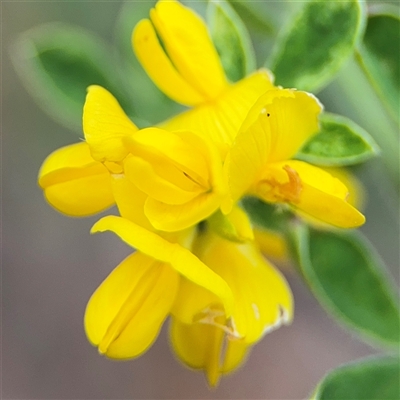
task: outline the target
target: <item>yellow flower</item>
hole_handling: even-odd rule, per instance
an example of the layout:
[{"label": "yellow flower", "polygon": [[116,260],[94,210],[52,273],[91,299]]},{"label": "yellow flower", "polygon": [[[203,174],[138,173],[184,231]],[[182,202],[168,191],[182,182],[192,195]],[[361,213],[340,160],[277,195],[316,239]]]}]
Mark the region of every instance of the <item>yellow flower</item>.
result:
[{"label": "yellow flower", "polygon": [[[239,366],[244,361],[250,350],[250,346],[243,341],[230,338],[223,329],[215,325],[201,323],[187,324],[181,322],[175,318],[171,318],[170,333],[171,341],[173,348],[179,359],[189,367],[198,370],[204,370],[210,386],[216,386],[222,374],[226,374],[231,372]],[[223,323],[224,317],[219,317],[219,323]]]},{"label": "yellow flower", "polygon": [[345,168],[333,167],[323,167],[323,169],[334,177],[340,180],[348,188],[349,194],[347,200],[349,204],[358,209],[363,210],[365,209],[366,197],[365,189],[363,185],[351,171]]},{"label": "yellow flower", "polygon": [[215,386],[220,375],[229,372],[239,365],[252,345],[258,342],[268,332],[292,321],[293,312],[293,301],[290,289],[284,278],[271,264],[266,261],[253,243],[235,243],[207,231],[200,234],[193,246],[193,252],[212,270],[225,280],[231,289],[234,297],[234,306],[231,317],[226,314],[219,299],[213,294],[183,278],[172,311],[171,337],[174,349],[183,362],[193,368],[205,370],[210,384]]},{"label": "yellow flower", "polygon": [[224,213],[229,213],[234,203],[247,193],[254,195],[267,202],[288,204],[292,209],[332,225],[345,228],[361,226],[366,218],[347,202],[348,190],[341,181],[322,169],[304,162],[291,159],[308,139],[318,131],[318,116],[323,108],[314,96],[304,92],[286,89],[274,89],[261,96],[251,109],[228,155],[224,167],[230,191],[230,199],[224,203],[222,209]]},{"label": "yellow flower", "polygon": [[262,256],[252,243],[237,243],[223,239],[211,231],[207,225],[199,233],[194,229],[168,237],[168,240],[121,217],[109,216],[103,218],[94,225],[92,232],[112,231],[138,251],[123,261],[103,282],[90,299],[85,314],[85,328],[89,341],[98,348],[100,353],[110,358],[124,359],[137,357],[149,348],[157,336],[162,324],[169,314],[173,315],[171,326],[171,338],[175,351],[182,361],[193,368],[205,370],[210,385],[216,385],[220,375],[230,372],[239,365],[252,346],[268,332],[290,322],[293,314],[293,301],[290,289],[282,275],[269,263]]},{"label": "yellow flower", "polygon": [[49,155],[44,162],[39,172],[39,177],[38,182],[41,187],[48,202],[59,211],[67,215],[76,216],[86,216],[98,213],[110,207],[114,202],[111,177],[109,172],[105,166],[92,158],[88,145],[84,142],[64,147],[57,150]]},{"label": "yellow flower", "polygon": [[113,181],[123,170],[121,163],[129,151],[122,142],[122,138],[135,133],[138,129],[127,117],[114,97],[106,90],[98,86],[89,87],[83,115],[83,124],[86,141],[61,148],[50,154],[44,162],[39,172],[39,184],[42,188],[49,203],[63,213],[73,216],[86,216],[100,212],[114,204]]},{"label": "yellow flower", "polygon": [[113,198],[118,205],[121,215],[148,228],[150,223],[153,228],[168,231],[175,231],[187,228],[206,218],[219,208],[226,189],[222,176],[222,161],[216,145],[207,138],[186,130],[171,132],[158,128],[147,128],[139,131],[125,114],[114,97],[105,89],[98,86],[90,86],[84,108],[83,123],[86,142],[69,146],[52,154],[45,162],[40,172],[39,184],[44,188],[47,199],[60,210],[69,215],[86,215],[100,211],[113,203]]},{"label": "yellow flower", "polygon": [[91,297],[85,313],[85,329],[90,342],[109,358],[133,358],[146,351],[155,339],[165,319],[172,314],[171,337],[176,354],[190,367],[205,370],[211,385],[215,385],[221,375],[237,367],[248,352],[267,332],[291,321],[293,313],[293,299],[285,279],[261,254],[254,241],[253,231],[246,215],[236,204],[245,195],[254,195],[269,203],[284,203],[297,212],[336,226],[353,227],[363,224],[365,218],[346,200],[348,191],[345,185],[326,171],[293,158],[302,145],[318,130],[318,116],[322,108],[318,101],[308,93],[274,87],[269,72],[261,70],[235,84],[228,82],[204,22],[192,11],[173,0],[160,0],[150,14],[150,20],[141,20],[132,34],[133,47],[144,68],[159,88],[174,100],[192,108],[158,125],[140,130],[132,123],[111,93],[99,86],[89,87],[83,115],[84,142],[57,150],[46,159],[39,174],[39,182],[49,202],[60,211],[72,216],[83,216],[97,213],[116,203],[122,217],[106,216],[94,225],[92,232],[112,231],[137,251],[116,267]]},{"label": "yellow flower", "polygon": [[[235,84],[228,83],[216,50],[209,36],[206,25],[198,15],[175,0],[160,0],[150,12],[151,21],[146,19],[139,22],[135,28],[132,37],[133,48],[140,62],[155,84],[168,96],[176,102],[195,107],[159,125],[168,130],[186,129],[208,137],[216,143],[224,155],[232,143],[250,108],[260,95],[273,88],[272,76],[268,70],[261,70]],[[158,38],[162,41],[161,45]]]},{"label": "yellow flower", "polygon": [[154,228],[165,231],[178,231],[192,226],[206,218],[219,208],[226,190],[222,174],[222,163],[217,149],[213,142],[189,131],[170,132],[157,128],[147,128],[136,133],[125,140],[132,154],[124,160],[124,169],[126,177],[142,191],[148,195],[144,205],[144,211]]},{"label": "yellow flower", "polygon": [[[261,70],[235,84],[228,83],[216,51],[211,41],[205,24],[194,12],[175,1],[160,1],[151,12],[151,21],[143,20],[135,28],[132,39],[137,56],[156,84],[170,97],[184,104],[196,107],[160,124],[159,128],[185,137],[187,147],[196,146],[196,152],[190,152],[195,159],[204,158],[209,169],[202,177],[204,181],[196,183],[202,194],[178,207],[167,200],[168,194],[164,190],[164,197],[153,197],[148,190],[144,194],[138,186],[148,183],[147,190],[151,185],[144,179],[129,179],[125,176],[125,168],[130,171],[138,168],[139,160],[127,156],[137,149],[133,138],[138,130],[125,114],[114,97],[106,90],[96,85],[89,88],[84,110],[83,122],[86,144],[71,145],[52,153],[45,161],[39,174],[39,184],[44,190],[47,201],[60,211],[70,216],[84,216],[94,214],[111,206],[116,202],[121,215],[150,229],[180,230],[205,218],[217,209],[222,195],[225,190],[219,170],[225,156],[250,108],[260,95],[273,87],[270,72]],[[127,205],[132,202],[138,205],[138,197],[142,206],[146,202],[146,216],[142,207],[136,207],[138,211],[134,213]],[[169,58],[159,43],[153,23],[168,52]],[[160,178],[159,174],[147,167],[147,174],[151,172],[153,178]],[[151,164],[152,169],[159,162],[159,158]],[[169,153],[170,162],[177,154]],[[221,159],[216,159],[215,146]],[[151,132],[154,138],[157,131],[153,128]],[[193,141],[202,142],[198,147]],[[186,178],[193,181],[193,174]],[[198,175],[202,171],[194,171]],[[183,130],[187,133],[177,133]],[[162,136],[158,130],[158,137]]]},{"label": "yellow flower", "polygon": [[[271,258],[279,262],[281,265],[290,262],[289,257],[289,253],[283,233],[271,230],[264,227],[255,226],[253,229],[254,233],[254,238],[261,251],[266,257]],[[365,191],[361,182],[352,174],[344,168],[324,167],[322,169],[333,177],[338,179],[346,185],[349,194],[346,200],[347,200],[349,204],[359,210],[363,211],[365,203]],[[332,226],[298,211],[296,212],[308,223],[321,229],[331,229]]]},{"label": "yellow flower", "polygon": [[218,274],[209,268],[193,254],[176,241],[190,240],[190,232],[181,234],[169,241],[154,233],[147,230],[124,218],[113,216],[108,216],[99,220],[92,228],[92,233],[107,231],[112,231],[128,244],[138,251],[125,259],[104,281],[89,300],[85,314],[85,328],[89,341],[99,348],[99,352],[111,358],[123,359],[136,357],[148,349],[156,337],[163,322],[169,313],[177,293],[180,276],[202,288],[217,298],[224,313],[230,318],[233,311],[233,296],[231,288]]},{"label": "yellow flower", "polygon": [[84,319],[85,331],[90,342],[97,347],[100,353],[115,359],[128,359],[138,356],[148,349],[156,338],[163,323],[169,312],[175,298],[178,285],[178,276],[176,272],[169,264],[161,262],[140,252],[136,252],[131,255],[113,270],[92,296],[87,306]]}]

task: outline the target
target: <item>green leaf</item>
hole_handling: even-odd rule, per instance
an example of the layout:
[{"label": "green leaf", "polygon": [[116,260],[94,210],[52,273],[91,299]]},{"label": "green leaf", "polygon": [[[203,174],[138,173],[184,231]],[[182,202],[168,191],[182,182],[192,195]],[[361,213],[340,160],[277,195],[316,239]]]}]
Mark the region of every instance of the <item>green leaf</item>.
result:
[{"label": "green leaf", "polygon": [[285,87],[293,87],[303,90],[316,91],[327,85],[351,54],[356,43],[363,31],[364,21],[364,15],[361,1],[333,1],[319,0],[307,2],[302,10],[277,43],[271,58],[270,66],[276,77],[276,83]]},{"label": "green leaf", "polygon": [[254,51],[249,34],[243,22],[228,2],[221,0],[210,0],[208,4],[207,13],[207,19],[213,41],[219,55],[225,71],[228,77],[232,82],[236,82],[255,70],[256,64]]},{"label": "green leaf", "polygon": [[13,49],[13,60],[15,67],[27,89],[46,113],[69,128],[81,129],[82,113],[87,87],[93,84],[97,84],[105,87],[115,95],[125,108],[130,106],[117,86],[114,72],[110,57],[111,51],[96,37],[78,27],[57,23],[49,23],[35,28],[22,34]]},{"label": "green leaf", "polygon": [[241,200],[241,207],[245,210],[254,226],[258,228],[279,232],[285,232],[292,217],[292,214],[285,207],[280,205],[278,206],[266,203],[259,199],[254,197],[246,197]]},{"label": "green leaf", "polygon": [[324,113],[321,117],[321,130],[305,144],[296,157],[302,160],[315,164],[323,166],[344,166],[353,165],[367,160],[375,156],[379,153],[379,149],[377,145],[370,135],[361,127],[349,119],[335,114]]},{"label": "green leaf", "polygon": [[301,2],[271,1],[228,0],[233,9],[234,9],[246,26],[250,34],[255,51],[256,57],[256,64],[262,66],[267,58],[271,53],[274,44],[275,44],[278,27],[284,26],[301,5]]},{"label": "green leaf", "polygon": [[311,400],[378,400],[398,400],[400,397],[400,367],[398,359],[388,357],[372,358],[372,357],[361,362],[344,365],[328,373],[317,387],[317,388]]},{"label": "green leaf", "polygon": [[398,7],[387,5],[375,5],[372,9],[373,13],[369,17],[363,42],[359,49],[357,56],[358,61],[375,89],[394,119],[399,122],[400,90],[400,16]]},{"label": "green leaf", "polygon": [[265,12],[260,11],[264,11],[266,7],[259,7],[260,6],[266,6],[261,2],[250,2],[246,0],[229,0],[232,6],[241,17],[248,26],[255,30],[263,33],[270,34],[274,33],[275,28],[272,22],[268,17]]},{"label": "green leaf", "polygon": [[384,265],[371,246],[358,231],[319,231],[298,223],[293,229],[289,238],[292,249],[303,277],[319,302],[335,317],[360,333],[364,337],[376,340],[385,344],[398,345],[400,340],[400,311],[394,288],[390,278],[386,273]]}]

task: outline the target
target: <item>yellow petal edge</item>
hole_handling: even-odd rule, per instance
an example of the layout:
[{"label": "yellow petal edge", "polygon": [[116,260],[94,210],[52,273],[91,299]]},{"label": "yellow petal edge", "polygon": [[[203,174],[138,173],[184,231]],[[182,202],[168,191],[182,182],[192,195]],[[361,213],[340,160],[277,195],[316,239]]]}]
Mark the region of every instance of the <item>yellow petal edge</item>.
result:
[{"label": "yellow petal edge", "polygon": [[210,269],[188,250],[175,243],[171,243],[156,234],[145,229],[123,218],[114,216],[106,216],[95,223],[91,230],[91,233],[111,231],[117,235],[129,245],[155,259],[169,264],[179,273],[191,281],[215,294],[221,301],[224,307],[227,317],[231,315],[233,308],[233,296],[231,290],[227,284],[223,279]]}]

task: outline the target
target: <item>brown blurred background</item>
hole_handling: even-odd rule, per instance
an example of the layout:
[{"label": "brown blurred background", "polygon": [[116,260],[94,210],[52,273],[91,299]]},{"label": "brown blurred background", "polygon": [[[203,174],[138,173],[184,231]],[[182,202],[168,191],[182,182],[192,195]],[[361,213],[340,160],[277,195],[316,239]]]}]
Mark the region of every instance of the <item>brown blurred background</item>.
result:
[{"label": "brown blurred background", "polygon": [[[2,7],[2,157],[2,227],[3,231],[2,302],[2,395],[4,399],[169,399],[305,399],[327,371],[341,364],[377,352],[372,347],[360,341],[352,334],[337,325],[319,306],[293,270],[286,268],[284,272],[291,284],[295,299],[295,318],[292,326],[282,328],[268,335],[254,349],[246,364],[231,376],[223,378],[217,390],[210,390],[201,374],[188,370],[175,359],[169,348],[166,325],[157,341],[145,355],[130,362],[114,362],[101,357],[85,338],[82,321],[86,303],[91,294],[112,269],[131,251],[115,237],[107,234],[89,236],[89,230],[98,217],[83,219],[66,218],[55,211],[46,203],[36,182],[38,170],[45,157],[58,147],[78,141],[78,136],[49,118],[33,101],[14,72],[9,56],[10,46],[19,33],[44,22],[63,21],[82,26],[95,32],[111,43],[120,6],[120,2],[3,2]],[[395,277],[398,272],[398,224],[397,199],[380,160],[375,160],[359,171],[367,186],[369,200],[366,212],[368,222],[363,229],[388,264]],[[337,111],[352,112],[339,97],[344,93],[339,86],[331,86],[321,94],[322,101]],[[350,115],[356,119],[358,114]]]}]

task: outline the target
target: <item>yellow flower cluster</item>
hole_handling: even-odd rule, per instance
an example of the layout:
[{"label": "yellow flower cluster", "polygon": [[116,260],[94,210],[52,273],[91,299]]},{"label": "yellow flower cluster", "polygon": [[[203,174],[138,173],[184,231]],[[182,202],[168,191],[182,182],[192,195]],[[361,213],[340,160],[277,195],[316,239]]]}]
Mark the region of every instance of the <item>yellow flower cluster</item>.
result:
[{"label": "yellow flower cluster", "polygon": [[[293,158],[302,145],[318,131],[318,118],[323,106],[309,93],[274,86],[272,76],[267,70],[259,70],[234,85],[228,81],[204,23],[194,12],[175,1],[160,0],[150,14],[150,19],[139,22],[132,35],[133,48],[142,65],[157,86],[171,99],[192,108],[156,126],[139,130],[125,114],[111,93],[99,86],[89,86],[83,116],[85,141],[56,150],[45,161],[40,171],[39,182],[49,203],[63,213],[73,216],[89,216],[116,204],[121,216],[106,216],[93,225],[92,232],[112,231],[136,251],[117,266],[90,298],[85,315],[85,328],[89,341],[109,358],[125,359],[136,357],[145,352],[156,338],[165,319],[169,316],[171,341],[177,356],[190,367],[205,370],[210,384],[215,385],[221,375],[232,370],[239,365],[251,347],[268,332],[290,322],[293,315],[292,294],[284,278],[261,254],[250,222],[238,203],[243,196],[252,195],[270,203],[284,203],[295,212],[338,227],[355,227],[363,224],[364,218],[347,200],[348,190],[342,182],[326,171]],[[221,236],[221,225],[229,234]]]}]

